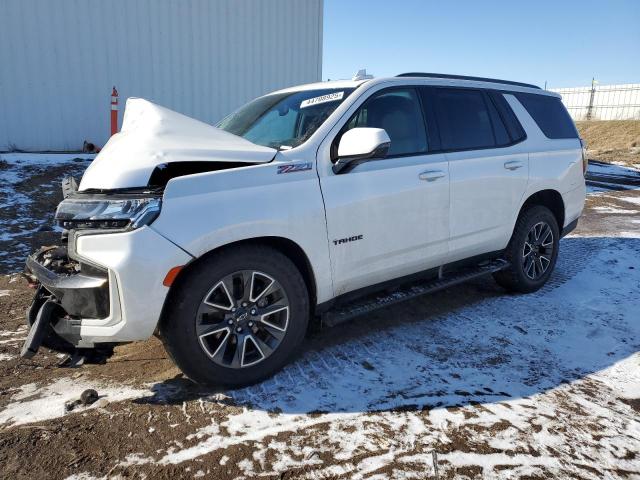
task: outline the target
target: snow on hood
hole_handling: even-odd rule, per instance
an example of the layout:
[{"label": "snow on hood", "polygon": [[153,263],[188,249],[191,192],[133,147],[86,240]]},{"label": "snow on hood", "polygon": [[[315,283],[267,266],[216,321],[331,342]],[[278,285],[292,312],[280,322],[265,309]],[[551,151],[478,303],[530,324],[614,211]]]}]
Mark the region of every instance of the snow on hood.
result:
[{"label": "snow on hood", "polygon": [[254,144],[240,137],[140,98],[129,98],[126,103],[124,117],[121,131],[110,139],[86,171],[79,186],[80,191],[90,189],[116,189],[146,186],[155,167],[161,164],[177,162],[231,162],[264,163],[271,161],[278,151],[274,149]]}]

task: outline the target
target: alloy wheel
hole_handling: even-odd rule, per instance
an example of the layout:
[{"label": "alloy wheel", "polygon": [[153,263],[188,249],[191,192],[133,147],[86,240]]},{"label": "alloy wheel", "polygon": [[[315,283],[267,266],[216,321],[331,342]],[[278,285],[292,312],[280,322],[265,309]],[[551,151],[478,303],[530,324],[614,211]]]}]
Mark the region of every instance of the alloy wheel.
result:
[{"label": "alloy wheel", "polygon": [[250,270],[241,270],[228,275],[216,282],[203,299],[198,310],[196,320],[196,330],[201,347],[214,363],[224,367],[237,369],[255,365],[265,360],[277,349],[285,336],[289,322],[290,307],[287,295],[280,283],[272,277],[262,272]]},{"label": "alloy wheel", "polygon": [[528,233],[524,243],[522,254],[523,269],[527,277],[532,280],[537,280],[547,271],[552,261],[554,246],[554,238],[552,228],[545,222],[538,222],[532,227]]}]

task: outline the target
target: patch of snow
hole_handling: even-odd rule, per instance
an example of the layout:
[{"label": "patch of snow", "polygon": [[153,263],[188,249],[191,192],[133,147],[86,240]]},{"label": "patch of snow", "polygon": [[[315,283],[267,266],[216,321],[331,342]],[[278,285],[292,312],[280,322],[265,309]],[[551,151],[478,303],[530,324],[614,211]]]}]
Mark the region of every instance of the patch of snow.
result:
[{"label": "patch of snow", "polygon": [[16,355],[12,355],[4,353],[0,353],[0,361],[6,361],[11,360],[18,357]]},{"label": "patch of snow", "polygon": [[[0,425],[13,426],[56,418],[66,415],[65,402],[78,399],[83,391],[89,388],[95,389],[101,397],[106,397],[112,402],[141,397],[150,394],[149,390],[134,388],[122,385],[118,386],[96,384],[88,381],[66,378],[56,380],[50,384],[42,386],[31,384],[23,385],[18,393],[11,396],[11,402],[0,409]],[[94,408],[95,404],[81,410]]]},{"label": "patch of snow", "polygon": [[2,153],[0,156],[0,160],[4,160],[11,165],[44,165],[65,164],[75,160],[80,160],[89,161],[95,158],[96,154],[76,153]]},{"label": "patch of snow", "polygon": [[124,458],[126,459],[118,464],[122,467],[137,466],[152,463],[153,460],[138,453],[129,454]]},{"label": "patch of snow", "polygon": [[0,297],[7,296],[11,295],[10,294],[10,290],[0,290]]},{"label": "patch of snow", "polygon": [[636,197],[618,197],[618,201],[619,200],[637,205],[640,205],[640,196]]},{"label": "patch of snow", "polygon": [[21,342],[26,339],[26,325],[20,327],[17,331],[0,331],[0,344],[12,344]]},{"label": "patch of snow", "polygon": [[[20,270],[23,260],[30,252],[28,238],[41,231],[48,231],[51,227],[54,208],[43,217],[41,212],[34,216],[34,205],[37,200],[55,199],[54,193],[60,191],[60,181],[64,175],[80,175],[95,156],[94,154],[47,154],[25,153],[0,154],[0,175],[3,179],[0,183],[0,203],[9,214],[0,218],[0,242],[5,245],[0,245],[0,271],[10,272]],[[55,177],[46,171],[51,167],[57,168]],[[39,186],[33,180],[35,175],[39,175]]]},{"label": "patch of snow", "polygon": [[601,213],[610,214],[635,214],[639,213],[638,210],[629,210],[617,208],[609,206],[596,206],[592,209]]},{"label": "patch of snow", "polygon": [[73,474],[65,478],[67,479],[64,480],[101,480],[106,479],[106,476],[100,477],[96,477],[92,475],[87,472],[81,472],[83,473]]},{"label": "patch of snow", "polygon": [[588,166],[588,172],[597,173],[603,173],[613,175],[637,176],[640,174],[640,170],[634,168],[628,167],[623,164],[614,163],[610,164],[604,163],[598,163],[590,162]]}]

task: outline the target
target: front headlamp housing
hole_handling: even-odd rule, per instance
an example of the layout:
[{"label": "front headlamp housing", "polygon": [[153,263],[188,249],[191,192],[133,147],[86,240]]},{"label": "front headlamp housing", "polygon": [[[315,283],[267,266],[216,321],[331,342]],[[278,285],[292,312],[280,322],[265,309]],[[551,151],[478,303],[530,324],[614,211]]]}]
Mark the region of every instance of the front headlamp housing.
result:
[{"label": "front headlamp housing", "polygon": [[156,219],[160,212],[162,200],[160,196],[148,195],[91,195],[75,194],[64,199],[57,208],[55,218],[56,224],[67,230],[76,229],[108,229],[131,230],[150,224]]}]

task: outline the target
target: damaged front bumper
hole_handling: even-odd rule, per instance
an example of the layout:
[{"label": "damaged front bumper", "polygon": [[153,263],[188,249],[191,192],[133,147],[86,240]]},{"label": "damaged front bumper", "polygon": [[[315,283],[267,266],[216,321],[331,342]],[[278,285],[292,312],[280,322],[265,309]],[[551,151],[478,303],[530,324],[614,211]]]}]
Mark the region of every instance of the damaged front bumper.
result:
[{"label": "damaged front bumper", "polygon": [[61,306],[70,316],[92,318],[106,318],[109,314],[109,283],[107,271],[79,263],[69,259],[66,247],[45,247],[28,257],[26,264],[27,271],[49,292],[57,299]]},{"label": "damaged front bumper", "polygon": [[143,227],[132,231],[79,233],[71,231],[67,247],[50,247],[39,250],[27,259],[27,275],[38,289],[28,316],[31,328],[23,356],[32,356],[40,343],[52,349],[68,352],[69,348],[58,348],[60,343],[66,347],[86,349],[146,339],[152,335],[157,326],[168,290],[163,281],[170,268],[189,263],[194,258],[149,227]]},{"label": "damaged front bumper", "polygon": [[21,353],[22,357],[29,358],[36,354],[40,345],[65,353],[72,353],[76,347],[82,347],[81,328],[82,318],[105,318],[109,316],[109,283],[107,271],[70,259],[66,247],[55,246],[42,248],[27,258],[25,274],[38,289],[27,312],[27,322],[31,328]]}]

